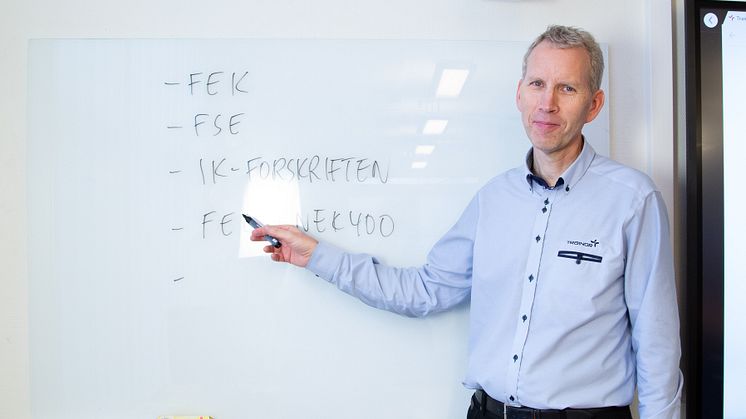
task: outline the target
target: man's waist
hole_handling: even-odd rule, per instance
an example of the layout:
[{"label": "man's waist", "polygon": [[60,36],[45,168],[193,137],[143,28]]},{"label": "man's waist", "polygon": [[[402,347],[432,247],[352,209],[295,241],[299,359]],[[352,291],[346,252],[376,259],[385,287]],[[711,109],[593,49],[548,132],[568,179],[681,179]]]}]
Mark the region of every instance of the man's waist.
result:
[{"label": "man's waist", "polygon": [[626,419],[631,417],[629,406],[618,406],[577,409],[570,408],[566,409],[536,409],[524,406],[516,407],[504,404],[499,401],[494,399],[482,390],[476,390],[471,401],[473,406],[478,409],[485,410],[499,418],[510,419],[594,419]]}]

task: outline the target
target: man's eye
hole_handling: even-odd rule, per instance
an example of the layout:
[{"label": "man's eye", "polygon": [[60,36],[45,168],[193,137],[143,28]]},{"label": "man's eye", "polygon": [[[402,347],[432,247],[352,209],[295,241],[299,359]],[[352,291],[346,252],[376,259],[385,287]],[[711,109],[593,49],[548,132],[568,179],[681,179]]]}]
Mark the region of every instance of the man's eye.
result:
[{"label": "man's eye", "polygon": [[534,80],[529,83],[530,86],[540,87],[544,85],[543,84],[542,82],[538,80]]},{"label": "man's eye", "polygon": [[574,87],[565,85],[567,86],[563,86],[563,91],[566,92],[574,92],[577,90]]}]

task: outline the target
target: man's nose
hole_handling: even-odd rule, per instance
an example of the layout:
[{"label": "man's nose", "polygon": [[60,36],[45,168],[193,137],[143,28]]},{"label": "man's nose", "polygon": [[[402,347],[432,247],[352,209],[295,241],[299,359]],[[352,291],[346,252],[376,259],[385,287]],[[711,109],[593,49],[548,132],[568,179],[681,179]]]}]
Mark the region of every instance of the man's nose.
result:
[{"label": "man's nose", "polygon": [[539,109],[544,112],[551,113],[558,111],[557,96],[555,90],[550,88],[543,91],[541,95],[539,105]]}]

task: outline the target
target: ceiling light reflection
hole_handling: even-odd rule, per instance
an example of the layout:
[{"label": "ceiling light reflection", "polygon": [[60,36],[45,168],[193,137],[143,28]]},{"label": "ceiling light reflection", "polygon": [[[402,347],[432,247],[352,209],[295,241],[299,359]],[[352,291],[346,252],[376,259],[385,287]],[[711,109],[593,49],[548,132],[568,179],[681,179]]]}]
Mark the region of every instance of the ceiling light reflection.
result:
[{"label": "ceiling light reflection", "polygon": [[[298,180],[288,181],[280,181],[269,179],[256,179],[248,182],[244,193],[241,211],[265,224],[286,224],[295,225],[301,210]],[[252,242],[249,238],[253,229],[243,219],[239,213],[236,218],[241,220],[239,247],[239,257],[248,257],[264,255],[263,248],[268,243],[264,242]]]},{"label": "ceiling light reflection", "polygon": [[441,76],[436,93],[436,97],[458,97],[461,93],[469,74],[469,70],[463,69],[444,69]]},{"label": "ceiling light reflection", "polygon": [[438,135],[442,134],[445,130],[447,126],[449,120],[428,120],[425,124],[422,134],[427,135]]},{"label": "ceiling light reflection", "polygon": [[417,145],[415,151],[416,154],[425,155],[429,155],[433,153],[435,146],[433,145]]}]

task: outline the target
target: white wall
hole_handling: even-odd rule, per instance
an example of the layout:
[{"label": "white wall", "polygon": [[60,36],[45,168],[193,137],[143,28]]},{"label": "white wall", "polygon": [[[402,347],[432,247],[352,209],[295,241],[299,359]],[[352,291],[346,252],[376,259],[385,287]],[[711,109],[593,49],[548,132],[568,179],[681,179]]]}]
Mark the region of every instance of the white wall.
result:
[{"label": "white wall", "polygon": [[[687,238],[686,231],[686,221],[684,217],[684,209],[686,205],[686,166],[685,161],[686,151],[686,117],[685,76],[684,72],[685,64],[685,35],[684,31],[685,21],[685,0],[675,0],[673,9],[674,31],[674,77],[675,116],[674,120],[675,142],[674,158],[675,162],[674,177],[674,199],[675,217],[672,221],[674,236],[674,257],[678,262],[676,266],[677,270],[679,308],[683,322],[686,307],[687,295],[688,290],[682,285],[686,283],[681,262],[686,255],[683,241]],[[683,348],[681,365],[683,373],[687,376],[688,352]],[[687,396],[686,391],[682,396],[682,411],[685,411]],[[682,330],[682,344],[686,346],[687,330]]]},{"label": "white wall", "polygon": [[246,0],[241,2],[147,1],[78,0],[63,2],[39,0],[5,0],[0,18],[0,163],[0,291],[0,419],[25,419],[30,417],[28,382],[28,341],[26,242],[26,86],[27,40],[33,38],[98,38],[201,37],[393,39],[486,39],[528,41],[552,22],[584,27],[609,46],[611,138],[611,157],[649,173],[662,190],[671,211],[673,207],[674,173],[673,83],[672,50],[672,2],[648,0],[605,2],[582,0],[386,0],[365,3],[339,0],[302,1],[298,0]]}]

